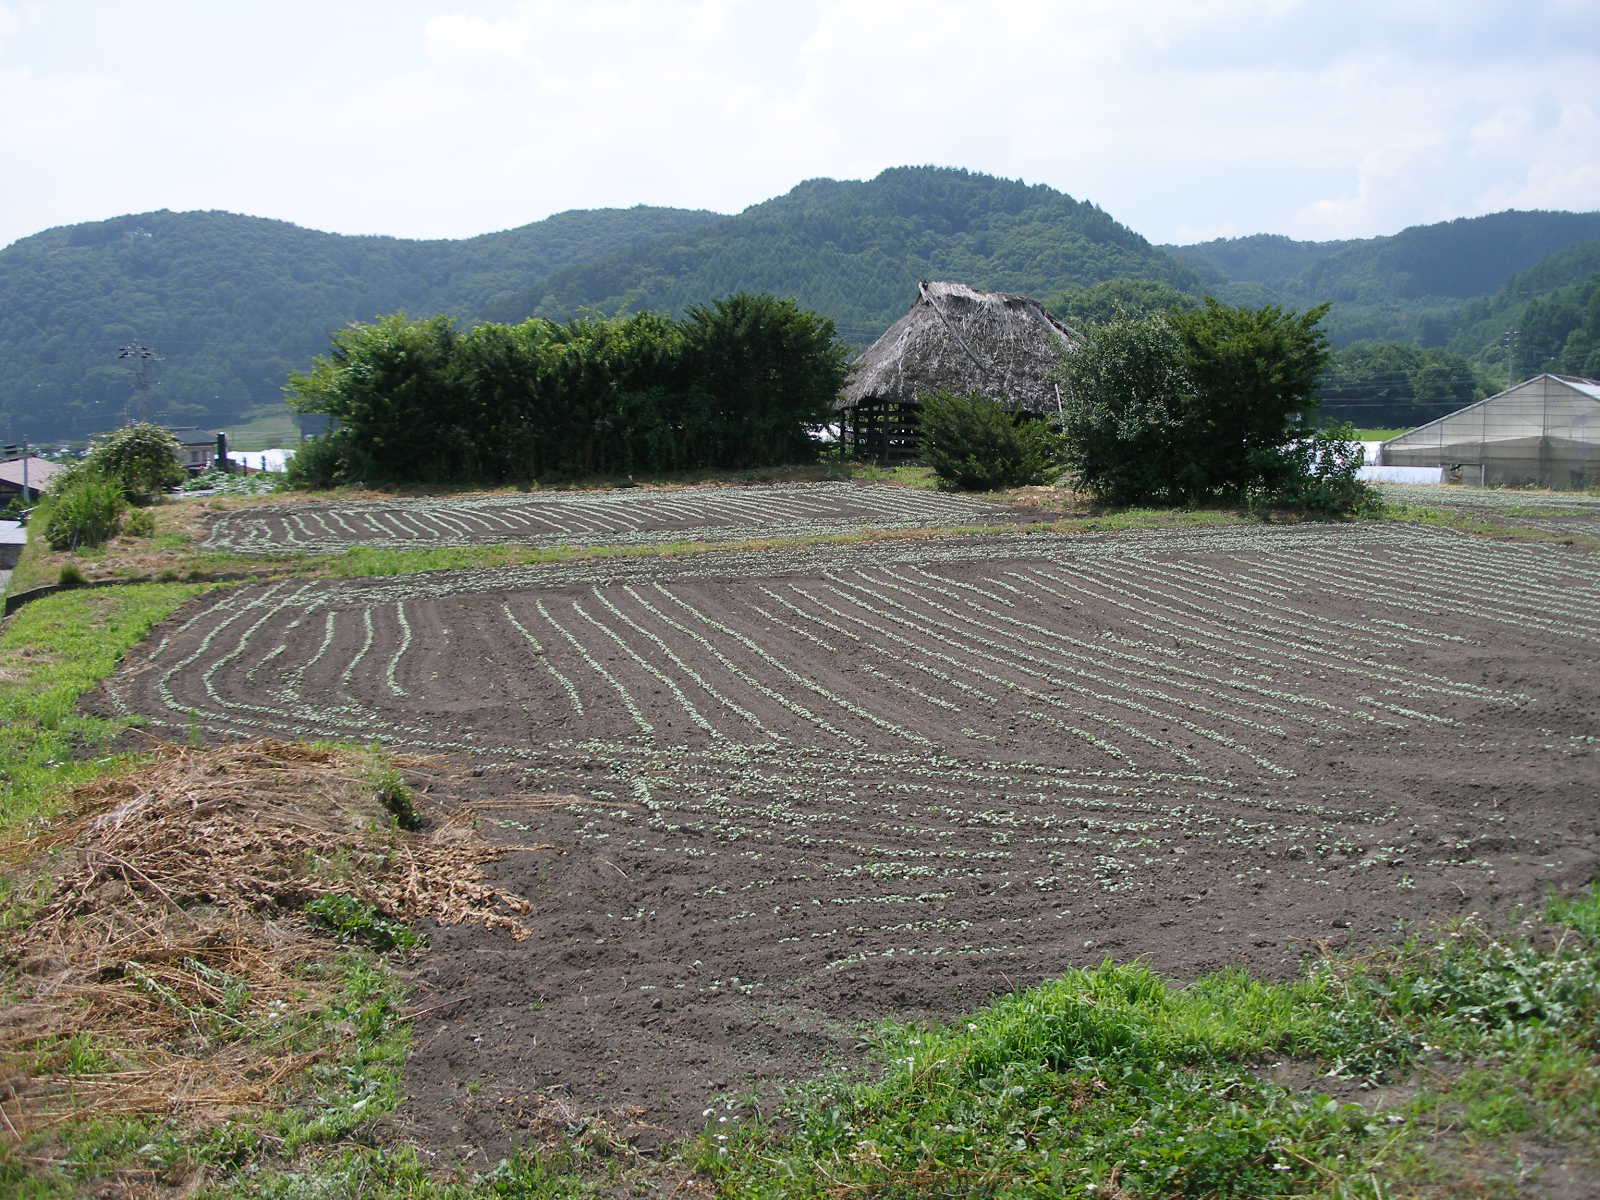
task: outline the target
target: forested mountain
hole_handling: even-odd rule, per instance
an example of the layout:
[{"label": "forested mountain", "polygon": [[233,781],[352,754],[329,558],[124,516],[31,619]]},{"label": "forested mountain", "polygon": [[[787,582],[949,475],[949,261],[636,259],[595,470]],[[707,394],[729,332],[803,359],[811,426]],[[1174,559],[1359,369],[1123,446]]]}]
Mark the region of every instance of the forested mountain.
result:
[{"label": "forested mountain", "polygon": [[1510,378],[1519,379],[1546,370],[1600,377],[1600,240],[1588,240],[1567,249],[1516,275],[1495,296],[1476,299],[1463,305],[1450,344],[1451,349],[1484,363],[1504,364]]},{"label": "forested mountain", "polygon": [[[1298,311],[1331,299],[1326,328],[1338,346],[1364,339],[1450,349],[1497,373],[1507,352],[1518,366],[1581,363],[1600,342],[1600,314],[1591,314],[1600,213],[1507,213],[1409,229],[1391,237],[1315,244],[1269,235],[1158,249],[1091,203],[1039,186],[947,168],[905,167],[862,182],[815,179],[735,216],[657,208],[570,212],[513,230],[452,242],[340,236],[228,213],[149,213],[48,230],[0,250],[0,441],[78,438],[143,414],[172,423],[225,427],[256,406],[279,403],[287,376],[327,349],[332,330],[385,313],[448,314],[464,323],[653,308],[675,313],[737,291],[770,292],[832,319],[845,341],[863,348],[905,311],[920,279],[943,278],[1050,299],[1077,320],[1093,319],[1120,304],[1155,305],[1209,294],[1233,303],[1276,303]],[[147,347],[156,358],[118,358],[129,345]]]},{"label": "forested mountain", "polygon": [[[633,241],[706,225],[722,218],[710,213],[641,207],[632,209],[569,212],[520,228],[458,241],[427,241],[325,234],[281,222],[218,212],[155,212],[48,230],[0,250],[0,441],[74,438],[115,427],[133,405],[170,424],[224,425],[257,405],[279,403],[286,376],[326,349],[332,329],[394,311],[470,313],[514,296],[528,282]],[[153,350],[148,400],[138,400],[137,358],[118,358],[119,349],[133,343]]]},{"label": "forested mountain", "polygon": [[833,318],[844,340],[864,348],[914,301],[918,279],[953,279],[983,289],[1045,296],[1067,287],[1127,276],[1160,280],[1191,288],[1198,283],[1193,273],[1093,205],[1048,188],[948,168],[906,167],[887,170],[868,182],[815,179],[717,224],[629,247],[605,258],[571,267],[528,293],[526,303],[499,308],[489,315],[508,320],[532,313],[562,320],[591,305],[610,312],[624,305],[675,311],[714,296],[742,290],[774,292]]},{"label": "forested mountain", "polygon": [[1335,304],[1325,324],[1336,345],[1363,339],[1410,341],[1425,346],[1445,346],[1463,322],[1462,302],[1494,294],[1514,276],[1584,240],[1600,237],[1600,213],[1505,212],[1409,228],[1395,235],[1355,241],[1309,243],[1271,236],[1225,239],[1195,245],[1162,247],[1202,274],[1206,287],[1219,298],[1235,303],[1277,303],[1295,310],[1328,300]]},{"label": "forested mountain", "polygon": [[1161,247],[1195,269],[1206,286],[1231,283],[1257,283],[1273,285],[1294,279],[1309,268],[1341,250],[1360,243],[1353,241],[1308,242],[1294,240],[1282,235],[1260,234],[1183,246]]}]

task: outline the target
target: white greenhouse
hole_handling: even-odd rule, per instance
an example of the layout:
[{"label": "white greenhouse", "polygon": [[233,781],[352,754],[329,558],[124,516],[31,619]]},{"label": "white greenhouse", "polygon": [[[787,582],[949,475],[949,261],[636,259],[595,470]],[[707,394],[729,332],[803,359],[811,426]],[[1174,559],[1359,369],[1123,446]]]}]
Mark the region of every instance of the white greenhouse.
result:
[{"label": "white greenhouse", "polygon": [[1491,486],[1531,486],[1575,491],[1600,484],[1600,381],[1566,375],[1542,374],[1388,441],[1380,448],[1383,466],[1443,467],[1463,483]]}]

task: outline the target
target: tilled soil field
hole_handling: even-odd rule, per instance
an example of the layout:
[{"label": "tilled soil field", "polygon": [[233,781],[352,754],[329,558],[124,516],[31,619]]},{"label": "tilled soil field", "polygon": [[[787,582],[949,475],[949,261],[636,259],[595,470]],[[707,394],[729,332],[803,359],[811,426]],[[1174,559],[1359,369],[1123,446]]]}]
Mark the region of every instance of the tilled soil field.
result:
[{"label": "tilled soil field", "polygon": [[527,1129],[593,1112],[617,1113],[643,1139],[697,1128],[714,1100],[851,1060],[864,1021],[950,1013],[1110,954],[1185,974],[1238,962],[1283,975],[1322,946],[1369,941],[1430,917],[1535,901],[1600,871],[1596,782],[1600,562],[1566,548],[1492,543],[1427,528],[1365,524],[1080,537],[1037,534],[435,574],[365,582],[291,581],[212,593],[178,615],[108,684],[101,706],[144,714],[166,734],[337,736],[445,753],[460,774],[449,790],[501,799],[500,838],[559,848],[509,854],[496,878],[533,902],[529,941],[442,927],[418,963],[417,1040],[410,1068],[407,1130],[450,1154],[495,1159]]},{"label": "tilled soil field", "polygon": [[539,546],[603,543],[628,545],[689,540],[723,540],[948,525],[998,524],[1039,518],[1037,510],[1014,510],[982,499],[891,485],[838,482],[665,489],[649,488],[484,496],[256,506],[221,515],[213,523],[203,544],[206,549],[262,554],[340,551],[355,546],[403,549],[506,543]]}]

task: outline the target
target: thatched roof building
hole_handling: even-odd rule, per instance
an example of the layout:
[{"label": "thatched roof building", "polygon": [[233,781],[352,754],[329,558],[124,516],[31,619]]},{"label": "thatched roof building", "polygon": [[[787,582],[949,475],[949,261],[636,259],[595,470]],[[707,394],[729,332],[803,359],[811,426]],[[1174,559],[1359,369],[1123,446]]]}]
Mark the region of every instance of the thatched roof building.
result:
[{"label": "thatched roof building", "polygon": [[848,450],[882,459],[906,459],[917,454],[916,416],[921,397],[933,391],[964,393],[976,390],[1019,411],[1041,414],[1057,412],[1061,401],[1051,374],[1077,340],[1072,331],[1049,315],[1037,301],[1016,294],[982,292],[960,283],[922,281],[916,304],[862,355],[834,407],[841,413],[841,439]]}]

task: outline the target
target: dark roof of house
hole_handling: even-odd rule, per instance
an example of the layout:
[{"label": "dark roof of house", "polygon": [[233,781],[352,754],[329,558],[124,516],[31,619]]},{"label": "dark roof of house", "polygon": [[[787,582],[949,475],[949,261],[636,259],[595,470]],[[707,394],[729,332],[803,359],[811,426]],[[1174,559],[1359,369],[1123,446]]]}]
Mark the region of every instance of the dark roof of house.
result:
[{"label": "dark roof of house", "polygon": [[[67,469],[64,465],[30,455],[26,460],[28,487],[32,490],[48,491],[51,481]],[[0,462],[0,484],[21,488],[23,481],[23,458],[17,458]]]},{"label": "dark roof of house", "polygon": [[217,436],[217,431],[209,431],[200,427],[168,427],[168,431],[184,446],[196,446],[202,444],[214,444]]}]

